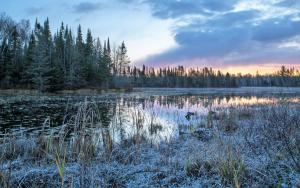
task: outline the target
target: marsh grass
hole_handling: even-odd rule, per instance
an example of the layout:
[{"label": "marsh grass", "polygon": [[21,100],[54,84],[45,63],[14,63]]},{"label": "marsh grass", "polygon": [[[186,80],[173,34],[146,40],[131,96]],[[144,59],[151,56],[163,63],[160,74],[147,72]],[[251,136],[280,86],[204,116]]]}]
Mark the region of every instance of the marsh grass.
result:
[{"label": "marsh grass", "polygon": [[238,128],[238,119],[236,113],[231,109],[225,109],[218,113],[218,119],[217,128],[222,131],[226,132],[231,133],[235,132]]},{"label": "marsh grass", "polygon": [[141,110],[137,108],[132,110],[131,109],[131,113],[133,125],[135,128],[135,132],[133,137],[133,142],[139,149],[140,147],[140,145],[143,140],[143,133],[142,133],[145,122],[145,115],[142,110]]},{"label": "marsh grass", "polygon": [[[1,165],[6,159],[11,161],[16,160],[20,157],[32,158],[36,161],[49,163],[53,163],[56,165],[61,182],[61,187],[64,187],[66,168],[67,161],[76,161],[82,164],[90,164],[91,160],[96,156],[97,146],[92,138],[92,134],[88,131],[90,126],[91,128],[97,124],[101,129],[100,113],[94,102],[83,101],[79,106],[77,114],[69,119],[66,124],[62,125],[58,133],[48,135],[43,133],[36,138],[28,139],[18,139],[8,134],[2,139],[1,150],[6,152],[1,152]],[[1,173],[1,182],[3,185],[10,184],[6,182],[8,171]],[[49,116],[44,122],[42,127],[43,130],[51,126],[51,120]],[[71,131],[72,133],[72,138],[67,138]],[[111,141],[105,142],[112,146],[112,139]]]},{"label": "marsh grass", "polygon": [[235,187],[235,188],[239,188],[243,187],[243,182],[246,177],[247,170],[245,165],[242,159],[236,154],[232,153],[232,151],[228,151],[227,156],[224,158],[220,160],[219,167],[219,174],[221,177],[224,184],[228,183]]},{"label": "marsh grass", "polygon": [[213,121],[214,123],[213,119],[214,120],[216,116],[216,112],[215,112],[211,110],[210,109],[207,115],[206,122],[206,128],[212,128],[213,126]]},{"label": "marsh grass", "polygon": [[65,172],[66,156],[66,148],[63,153],[64,154],[59,153],[59,151],[56,151],[56,155],[55,160],[56,164],[59,174],[59,175],[61,179],[61,187],[63,188],[64,186]]},{"label": "marsh grass", "polygon": [[188,176],[195,177],[199,177],[205,175],[210,175],[215,172],[214,171],[213,162],[208,160],[194,159],[188,159],[185,164],[185,167],[184,167],[186,175]]},{"label": "marsh grass", "polygon": [[5,174],[0,171],[0,186],[1,184],[4,188],[8,188],[8,185],[6,177],[7,176],[3,175]]}]

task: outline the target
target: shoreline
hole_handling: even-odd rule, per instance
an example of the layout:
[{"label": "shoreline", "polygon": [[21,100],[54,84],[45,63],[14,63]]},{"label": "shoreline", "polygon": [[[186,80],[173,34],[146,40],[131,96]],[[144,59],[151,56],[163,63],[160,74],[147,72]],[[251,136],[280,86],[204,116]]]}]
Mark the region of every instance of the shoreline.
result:
[{"label": "shoreline", "polygon": [[274,92],[274,91],[278,92],[288,93],[292,91],[295,92],[300,92],[300,87],[239,87],[235,88],[227,87],[200,87],[202,88],[191,87],[187,88],[179,87],[171,88],[173,87],[134,87],[132,88],[120,88],[110,89],[92,88],[70,89],[59,90],[54,92],[44,92],[40,93],[35,89],[0,89],[0,95],[20,94],[39,95],[52,95],[71,94],[88,95],[108,93],[115,93],[138,92],[187,92],[200,91],[205,94],[208,93],[213,93],[222,91],[233,92]]},{"label": "shoreline", "polygon": [[0,95],[42,95],[95,95],[109,93],[122,93],[129,92],[132,90],[124,89],[98,89],[82,88],[84,89],[66,90],[61,90],[54,92],[47,92],[41,93],[34,89],[0,89]]}]

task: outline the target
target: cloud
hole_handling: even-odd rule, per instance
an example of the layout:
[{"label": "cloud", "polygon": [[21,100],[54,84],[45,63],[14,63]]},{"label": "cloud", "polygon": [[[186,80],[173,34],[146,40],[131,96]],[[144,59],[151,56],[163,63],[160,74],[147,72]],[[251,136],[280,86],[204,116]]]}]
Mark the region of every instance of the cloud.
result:
[{"label": "cloud", "polygon": [[[236,4],[243,2],[243,0],[235,1],[229,1],[179,0],[151,1],[147,1],[152,9],[152,14],[161,19],[167,19],[184,20],[189,24],[181,25],[175,25],[173,29],[174,38],[178,46],[158,54],[150,56],[146,60],[139,62],[140,64],[157,65],[169,63],[196,61],[200,63],[209,61],[227,64],[246,64],[250,62],[283,62],[299,62],[300,54],[300,49],[295,47],[282,48],[282,44],[290,40],[294,37],[300,37],[300,19],[296,19],[300,16],[300,10],[294,9],[299,3],[293,4],[294,0],[285,0],[278,3],[271,2],[268,4],[264,1],[257,0],[254,8],[236,10]],[[191,19],[186,15],[201,15],[202,17],[198,19]],[[272,8],[279,14],[269,15]]]},{"label": "cloud", "polygon": [[144,3],[148,3],[151,6],[153,13],[154,16],[165,19],[168,18],[177,18],[182,16],[196,14],[207,15],[211,15],[215,12],[230,10],[230,9],[233,8],[234,3],[238,0],[228,0],[224,1],[216,0],[208,0],[210,1],[204,0],[162,0],[164,1],[158,0],[145,0]]},{"label": "cloud", "polygon": [[280,7],[297,8],[299,8],[300,6],[300,1],[298,0],[284,0],[282,1],[277,3],[276,5]]},{"label": "cloud", "polygon": [[101,9],[101,5],[100,3],[86,2],[82,2],[73,6],[73,11],[77,13],[88,13],[96,11],[100,9]]},{"label": "cloud", "polygon": [[297,35],[300,34],[300,21],[292,21],[290,16],[286,18],[282,19],[272,19],[259,25],[259,26],[254,28],[254,34],[253,39],[256,40],[264,42],[275,41],[277,41],[292,37]]},{"label": "cloud", "polygon": [[194,20],[189,24],[186,26],[180,26],[176,28],[175,33],[179,32],[183,30],[195,31],[204,30],[223,29],[223,28],[236,27],[242,26],[246,24],[251,24],[252,20],[261,14],[258,11],[254,10],[248,10],[246,11],[231,12],[220,14],[219,14],[210,18],[195,20]]},{"label": "cloud", "polygon": [[[244,28],[230,28],[226,29],[216,29],[212,31],[180,31],[176,34],[175,39],[179,45],[179,47],[170,50],[163,53],[154,55],[155,56],[150,57],[143,63],[152,64],[158,64],[166,62],[173,62],[184,61],[204,58],[202,59],[213,58],[211,59],[219,58],[238,50],[246,49],[249,43],[251,37],[251,33]],[[240,34],[243,33],[243,35]]]},{"label": "cloud", "polygon": [[30,8],[26,9],[27,14],[30,15],[35,15],[43,11],[45,9],[41,7],[28,7]]}]

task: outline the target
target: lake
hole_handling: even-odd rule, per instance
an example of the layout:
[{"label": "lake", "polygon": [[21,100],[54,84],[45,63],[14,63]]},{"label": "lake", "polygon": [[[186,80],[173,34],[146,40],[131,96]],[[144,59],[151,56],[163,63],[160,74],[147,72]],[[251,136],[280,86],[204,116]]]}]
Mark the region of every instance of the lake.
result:
[{"label": "lake", "polygon": [[[84,110],[93,117],[87,124],[87,129],[94,133],[100,132],[92,135],[97,141],[100,137],[104,127],[111,135],[113,140],[117,143],[125,139],[132,137],[137,133],[142,135],[144,139],[152,143],[156,143],[176,138],[191,125],[205,123],[209,112],[217,112],[221,109],[243,106],[250,107],[270,105],[278,103],[300,103],[300,90],[296,88],[249,88],[227,89],[173,89],[151,88],[136,88],[133,92],[127,93],[109,93],[93,96],[65,95],[29,96],[12,96],[4,95],[0,96],[0,136],[2,137],[8,133],[17,137],[34,137],[42,134],[53,135],[58,134],[67,122],[72,122],[81,117],[80,110]],[[73,131],[70,123],[67,138],[72,138]],[[86,105],[86,109],[81,108]],[[188,112],[192,115],[187,116]],[[89,108],[91,104],[93,108]]]}]

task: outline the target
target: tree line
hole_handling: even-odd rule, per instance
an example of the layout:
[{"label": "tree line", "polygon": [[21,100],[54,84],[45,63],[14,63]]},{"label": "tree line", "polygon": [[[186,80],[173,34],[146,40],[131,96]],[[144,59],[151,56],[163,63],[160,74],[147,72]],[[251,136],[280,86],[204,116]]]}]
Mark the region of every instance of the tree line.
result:
[{"label": "tree line", "polygon": [[18,23],[12,20],[9,16],[2,14],[0,18],[0,84],[1,88],[21,88],[36,89],[42,92],[49,92],[64,89],[73,89],[85,87],[104,87],[102,88],[112,87],[113,75],[120,75],[121,68],[128,65],[130,61],[128,56],[126,47],[124,42],[118,47],[111,47],[109,38],[102,43],[99,38],[93,38],[90,28],[88,29],[85,38],[82,33],[82,27],[79,25],[75,36],[70,28],[62,23],[56,33],[52,36],[48,17],[42,24],[37,19],[33,30],[30,30],[30,23],[26,19]]},{"label": "tree line", "polygon": [[186,68],[182,66],[173,67],[157,68],[143,66],[140,68],[134,66],[130,66],[130,60],[127,54],[127,48],[123,41],[119,47],[112,47],[109,38],[102,42],[97,38],[93,37],[90,29],[88,29],[85,36],[83,36],[81,25],[78,26],[75,34],[73,34],[72,29],[62,23],[57,32],[52,35],[48,18],[41,24],[37,19],[34,25],[34,29],[30,30],[30,24],[28,20],[23,20],[19,22],[13,21],[10,17],[5,14],[0,14],[0,88],[15,88],[36,89],[41,92],[51,92],[64,89],[91,88],[121,88],[144,87],[230,87],[253,86],[289,86],[293,87],[300,86],[300,72],[294,68],[287,68],[283,66],[277,71],[272,74],[266,74],[262,75],[258,73],[254,75],[248,74],[244,75],[238,74],[222,73],[221,71],[206,67],[202,68]]},{"label": "tree line", "polygon": [[249,74],[242,75],[241,73],[235,74],[223,73],[219,70],[214,70],[211,68],[203,67],[205,68],[186,68],[182,66],[161,68],[156,68],[144,66],[141,68],[131,67],[123,68],[123,77],[121,80],[130,84],[135,87],[300,87],[300,73],[298,69],[292,68],[288,68],[283,66],[277,71],[271,74],[263,74],[263,75],[258,72],[255,75]]}]

